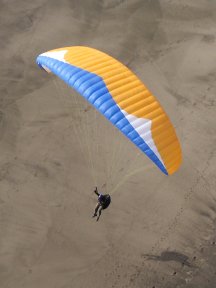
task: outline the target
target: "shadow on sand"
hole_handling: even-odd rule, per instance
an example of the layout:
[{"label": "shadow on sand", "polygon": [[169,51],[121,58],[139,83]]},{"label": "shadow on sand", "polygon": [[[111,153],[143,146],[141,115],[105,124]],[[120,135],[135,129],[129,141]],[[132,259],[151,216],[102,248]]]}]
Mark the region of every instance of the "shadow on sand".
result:
[{"label": "shadow on sand", "polygon": [[164,251],[160,254],[162,255],[153,255],[145,254],[141,255],[146,258],[148,259],[146,260],[163,261],[172,261],[179,262],[182,266],[186,266],[190,267],[192,266],[188,259],[189,259],[188,256],[185,255],[181,253],[173,251]]}]

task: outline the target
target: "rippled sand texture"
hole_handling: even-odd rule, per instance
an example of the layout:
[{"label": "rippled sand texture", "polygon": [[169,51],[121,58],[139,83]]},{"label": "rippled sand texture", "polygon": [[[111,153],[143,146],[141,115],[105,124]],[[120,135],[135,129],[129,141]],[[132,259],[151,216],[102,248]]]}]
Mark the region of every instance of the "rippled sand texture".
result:
[{"label": "rippled sand texture", "polygon": [[[216,52],[216,1],[198,0],[149,1],[91,0],[80,1],[70,0],[36,1],[1,1],[0,18],[0,50],[1,54],[0,89],[0,288],[7,288],[109,288],[113,287],[144,288],[168,288],[179,287],[214,288],[216,281],[216,232],[215,228],[216,206],[215,182],[216,168],[216,97]],[[54,48],[74,45],[82,45],[97,48],[117,58],[134,71],[156,96],[169,115],[177,131],[183,149],[183,164],[178,172],[169,178],[165,176],[123,136],[77,94],[55,77],[44,72],[36,66],[35,59],[38,54]],[[99,222],[91,218],[96,201],[93,191],[96,184],[101,191],[112,194],[112,204],[103,214]]]}]

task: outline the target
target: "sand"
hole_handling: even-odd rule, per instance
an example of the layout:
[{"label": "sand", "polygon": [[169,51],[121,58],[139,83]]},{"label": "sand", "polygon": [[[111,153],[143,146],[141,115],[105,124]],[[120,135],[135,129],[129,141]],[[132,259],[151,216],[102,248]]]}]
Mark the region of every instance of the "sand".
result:
[{"label": "sand", "polygon": [[[0,18],[0,50],[1,54],[0,89],[0,288],[7,288],[100,288],[122,287],[163,288],[181,287],[212,288],[216,286],[216,196],[215,191],[216,155],[216,97],[216,56],[215,52],[216,38],[216,1],[198,0],[156,0],[152,1],[136,0],[125,1],[115,0],[90,0],[80,1],[70,0],[36,1],[1,1]],[[100,49],[118,59],[134,71],[156,96],[169,115],[175,128],[182,146],[183,163],[179,171],[172,176],[166,177],[122,135],[78,95],[55,77],[40,70],[35,63],[35,56],[50,49],[73,45],[83,45]],[[112,203],[98,222],[91,218],[97,200],[92,190],[96,184],[101,191],[112,194]]]}]

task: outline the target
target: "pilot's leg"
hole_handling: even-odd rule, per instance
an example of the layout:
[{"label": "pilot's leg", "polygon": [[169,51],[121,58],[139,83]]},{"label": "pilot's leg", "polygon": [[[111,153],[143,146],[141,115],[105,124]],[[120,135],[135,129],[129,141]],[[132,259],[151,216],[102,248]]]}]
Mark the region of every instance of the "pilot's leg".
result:
[{"label": "pilot's leg", "polygon": [[98,210],[100,206],[100,203],[98,202],[95,208],[94,214],[93,217],[96,217],[97,215]]},{"label": "pilot's leg", "polygon": [[103,209],[103,207],[101,205],[98,211],[99,213],[99,214],[97,218],[97,222],[98,221],[101,215],[101,213]]}]

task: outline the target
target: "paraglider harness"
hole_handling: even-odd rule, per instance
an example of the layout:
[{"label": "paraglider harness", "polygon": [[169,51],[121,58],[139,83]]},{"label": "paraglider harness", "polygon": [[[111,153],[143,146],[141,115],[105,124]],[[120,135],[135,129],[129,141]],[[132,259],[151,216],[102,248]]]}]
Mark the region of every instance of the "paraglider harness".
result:
[{"label": "paraglider harness", "polygon": [[100,194],[98,198],[98,200],[101,205],[103,209],[106,209],[109,205],[111,201],[111,198],[109,194],[105,194],[105,195]]},{"label": "paraglider harness", "polygon": [[111,202],[111,198],[109,194],[105,194],[105,195],[99,193],[97,189],[97,186],[94,191],[95,193],[96,195],[97,193],[98,198],[98,202],[99,202],[103,209],[105,209],[109,206]]}]

